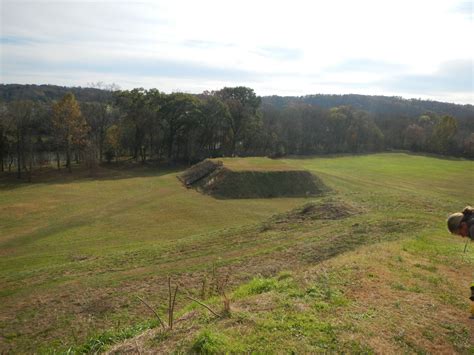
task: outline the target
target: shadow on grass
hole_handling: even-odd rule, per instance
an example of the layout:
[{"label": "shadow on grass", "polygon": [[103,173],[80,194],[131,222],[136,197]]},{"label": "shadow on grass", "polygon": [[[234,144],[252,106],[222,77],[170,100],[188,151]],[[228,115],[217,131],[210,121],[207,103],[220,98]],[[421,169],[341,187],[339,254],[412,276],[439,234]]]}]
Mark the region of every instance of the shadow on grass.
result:
[{"label": "shadow on grass", "polygon": [[155,164],[137,164],[126,162],[120,163],[103,164],[92,170],[80,165],[74,165],[70,174],[65,167],[59,170],[51,167],[45,168],[39,168],[33,171],[30,180],[28,172],[22,172],[22,179],[17,179],[17,172],[6,172],[0,173],[0,191],[12,190],[26,187],[37,184],[63,184],[74,183],[84,181],[96,181],[117,180],[141,177],[156,177],[176,173],[186,168],[184,165],[167,165],[159,166]]}]

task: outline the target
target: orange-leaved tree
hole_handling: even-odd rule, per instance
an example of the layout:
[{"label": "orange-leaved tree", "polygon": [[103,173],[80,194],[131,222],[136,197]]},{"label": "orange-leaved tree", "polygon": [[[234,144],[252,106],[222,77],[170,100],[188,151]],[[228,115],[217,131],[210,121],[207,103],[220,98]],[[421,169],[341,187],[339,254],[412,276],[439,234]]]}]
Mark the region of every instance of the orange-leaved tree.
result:
[{"label": "orange-leaved tree", "polygon": [[70,173],[71,171],[71,152],[73,148],[79,149],[85,145],[86,140],[89,127],[81,112],[80,107],[73,94],[72,93],[68,93],[58,102],[53,105],[53,116],[52,121],[56,134],[58,149],[63,148],[66,154],[66,165]]}]

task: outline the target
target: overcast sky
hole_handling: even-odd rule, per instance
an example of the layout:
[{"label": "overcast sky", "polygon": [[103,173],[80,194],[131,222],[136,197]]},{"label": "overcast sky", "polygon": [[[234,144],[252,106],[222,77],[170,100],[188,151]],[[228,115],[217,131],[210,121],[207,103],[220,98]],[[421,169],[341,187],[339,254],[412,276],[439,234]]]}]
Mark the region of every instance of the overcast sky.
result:
[{"label": "overcast sky", "polygon": [[1,0],[0,59],[1,83],[45,83],[69,86],[84,86],[92,82],[115,83],[125,89],[136,87],[157,88],[166,92],[176,91],[199,92],[230,86],[243,85],[251,87],[260,95],[300,95],[320,93],[342,94],[347,93],[390,95],[474,104],[473,82],[474,34],[473,1],[441,0],[302,0],[174,1],[45,1]]}]

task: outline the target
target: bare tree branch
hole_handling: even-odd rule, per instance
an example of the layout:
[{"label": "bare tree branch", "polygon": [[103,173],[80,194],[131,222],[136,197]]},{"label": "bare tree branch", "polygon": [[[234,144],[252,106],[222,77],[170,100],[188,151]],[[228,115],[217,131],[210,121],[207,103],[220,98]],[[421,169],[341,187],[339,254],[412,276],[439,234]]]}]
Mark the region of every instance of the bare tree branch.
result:
[{"label": "bare tree branch", "polygon": [[172,329],[174,322],[174,311],[176,299],[177,294],[178,290],[178,286],[177,284],[174,293],[173,299],[171,305],[171,323],[170,328]]},{"label": "bare tree branch", "polygon": [[166,326],[164,322],[162,320],[158,313],[146,302],[141,298],[138,296],[136,296],[139,300],[153,312],[158,319],[160,323],[164,330],[166,330]]},{"label": "bare tree branch", "polygon": [[221,316],[213,310],[208,306],[200,301],[190,296],[187,296],[185,297],[197,303],[207,309],[216,316],[219,317]]}]

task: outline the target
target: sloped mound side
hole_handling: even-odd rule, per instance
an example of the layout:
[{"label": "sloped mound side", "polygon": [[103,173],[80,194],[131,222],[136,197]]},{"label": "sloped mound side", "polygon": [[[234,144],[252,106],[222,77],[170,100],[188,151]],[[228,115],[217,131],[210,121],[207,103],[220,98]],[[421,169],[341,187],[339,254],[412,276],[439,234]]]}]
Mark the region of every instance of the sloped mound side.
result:
[{"label": "sloped mound side", "polygon": [[275,172],[248,171],[236,172],[225,169],[219,173],[218,178],[211,180],[207,184],[203,186],[203,190],[208,193],[217,197],[226,198],[265,198],[285,196],[291,197],[317,195],[323,192],[321,188],[319,188],[315,178],[311,173],[304,171],[273,171]]},{"label": "sloped mound side", "polygon": [[178,176],[178,177],[183,183],[186,187],[192,187],[192,185],[197,183],[200,180],[208,176],[217,169],[223,166],[222,161],[212,161],[207,159],[191,167]]},{"label": "sloped mound side", "polygon": [[224,167],[220,167],[204,178],[200,180],[195,184],[197,189],[202,192],[213,196],[217,198],[229,198],[233,199],[244,198],[260,198],[283,197],[299,197],[320,195],[329,189],[319,179],[307,171],[233,171]]}]

